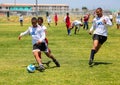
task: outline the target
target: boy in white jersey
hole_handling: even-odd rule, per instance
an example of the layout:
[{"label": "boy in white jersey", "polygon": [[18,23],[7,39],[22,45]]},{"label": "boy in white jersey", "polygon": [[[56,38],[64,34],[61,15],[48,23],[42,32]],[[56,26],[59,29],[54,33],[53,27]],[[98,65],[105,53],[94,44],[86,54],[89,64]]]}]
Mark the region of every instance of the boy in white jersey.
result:
[{"label": "boy in white jersey", "polygon": [[48,50],[47,46],[45,42],[45,37],[46,37],[44,29],[39,27],[37,24],[37,18],[33,17],[31,20],[32,26],[27,29],[26,31],[21,33],[18,38],[20,39],[18,40],[20,40],[22,36],[29,34],[30,34],[32,38],[33,52],[35,58],[38,64],[39,64],[40,70],[41,71],[45,70],[45,69],[42,63],[41,56],[41,51],[48,52]]},{"label": "boy in white jersey", "polygon": [[103,17],[102,8],[97,8],[96,11],[97,18],[96,16],[93,20],[93,24],[89,32],[89,34],[92,34],[93,29],[94,30],[93,35],[93,47],[92,47],[89,61],[89,65],[92,65],[94,58],[95,53],[97,53],[101,46],[107,39],[107,25],[110,25],[111,27],[112,23],[109,18],[110,17],[104,16]]},{"label": "boy in white jersey", "polygon": [[75,26],[75,29],[74,34],[76,34],[77,29],[79,31],[81,26],[83,26],[82,22],[78,20],[76,20],[72,22],[72,27],[71,28],[72,30]]}]

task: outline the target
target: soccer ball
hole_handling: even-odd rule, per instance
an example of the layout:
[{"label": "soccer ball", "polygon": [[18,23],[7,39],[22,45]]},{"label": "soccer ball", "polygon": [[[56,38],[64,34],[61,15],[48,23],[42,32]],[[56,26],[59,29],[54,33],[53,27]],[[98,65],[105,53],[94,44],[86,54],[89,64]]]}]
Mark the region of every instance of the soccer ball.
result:
[{"label": "soccer ball", "polygon": [[30,73],[36,72],[34,71],[36,70],[35,65],[31,64],[27,66],[27,71]]}]

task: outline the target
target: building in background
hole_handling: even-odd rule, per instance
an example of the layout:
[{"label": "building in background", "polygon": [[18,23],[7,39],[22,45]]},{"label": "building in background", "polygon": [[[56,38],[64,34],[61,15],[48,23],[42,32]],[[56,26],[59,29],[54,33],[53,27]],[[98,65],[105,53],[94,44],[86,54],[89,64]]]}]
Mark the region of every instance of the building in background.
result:
[{"label": "building in background", "polygon": [[[30,13],[34,14],[36,11],[36,5],[34,4],[0,4],[0,13],[3,13],[9,11],[10,13],[14,12],[21,13]],[[38,14],[42,14],[48,12],[54,14],[56,12],[59,14],[65,13],[69,11],[69,6],[65,4],[38,4],[37,7]]]}]

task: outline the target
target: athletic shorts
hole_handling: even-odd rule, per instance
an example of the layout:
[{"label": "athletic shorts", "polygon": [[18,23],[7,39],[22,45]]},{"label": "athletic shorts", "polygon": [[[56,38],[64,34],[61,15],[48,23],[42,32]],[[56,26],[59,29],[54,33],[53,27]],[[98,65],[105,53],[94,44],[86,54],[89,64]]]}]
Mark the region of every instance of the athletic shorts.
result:
[{"label": "athletic shorts", "polygon": [[107,37],[105,36],[94,34],[93,36],[93,40],[98,40],[100,44],[103,44],[107,39]]},{"label": "athletic shorts", "polygon": [[21,24],[23,21],[24,20],[20,20]]},{"label": "athletic shorts", "polygon": [[34,44],[33,47],[33,52],[36,51],[41,51],[48,52],[48,48],[46,43],[42,42],[44,43],[38,44]]}]

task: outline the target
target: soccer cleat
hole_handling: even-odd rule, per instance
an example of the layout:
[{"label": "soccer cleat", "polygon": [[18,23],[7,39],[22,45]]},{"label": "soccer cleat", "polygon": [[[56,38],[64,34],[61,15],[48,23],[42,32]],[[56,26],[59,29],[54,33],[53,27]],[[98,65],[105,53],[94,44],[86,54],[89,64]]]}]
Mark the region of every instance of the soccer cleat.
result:
[{"label": "soccer cleat", "polygon": [[57,60],[53,60],[53,62],[57,65],[55,66],[60,67],[60,65],[58,61]]},{"label": "soccer cleat", "polygon": [[93,61],[91,58],[89,61],[89,65],[92,65]]},{"label": "soccer cleat", "polygon": [[40,66],[39,64],[39,69],[40,71],[44,71],[45,69],[45,67],[41,64]]}]

